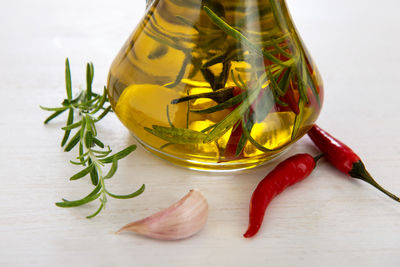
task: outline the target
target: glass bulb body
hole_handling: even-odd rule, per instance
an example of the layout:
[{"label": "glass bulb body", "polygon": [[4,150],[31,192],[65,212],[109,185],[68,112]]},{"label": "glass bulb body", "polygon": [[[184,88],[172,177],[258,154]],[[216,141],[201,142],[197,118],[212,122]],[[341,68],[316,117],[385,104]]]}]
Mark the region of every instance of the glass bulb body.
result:
[{"label": "glass bulb body", "polygon": [[113,109],[122,122],[145,148],[159,156],[181,166],[204,170],[236,170],[254,167],[275,158],[306,133],[316,120],[320,112],[323,98],[323,88],[320,75],[297,33],[284,0],[148,0],[147,13],[118,54],[111,67],[108,83],[108,93]]}]

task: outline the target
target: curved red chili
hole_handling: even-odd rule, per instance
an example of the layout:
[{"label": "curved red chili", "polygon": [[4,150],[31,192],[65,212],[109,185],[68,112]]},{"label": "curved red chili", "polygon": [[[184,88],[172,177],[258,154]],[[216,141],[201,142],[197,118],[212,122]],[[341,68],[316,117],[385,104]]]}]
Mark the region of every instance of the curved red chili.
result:
[{"label": "curved red chili", "polygon": [[365,167],[359,156],[351,149],[346,145],[329,134],[318,126],[314,125],[308,134],[311,139],[324,154],[325,158],[334,166],[339,170],[349,175],[354,178],[360,179],[370,184],[396,201],[400,202],[400,198],[389,192],[380,186],[372,177],[368,172]]},{"label": "curved red chili", "polygon": [[[243,130],[242,123],[240,120],[233,128],[232,131],[226,146],[224,154],[225,159],[231,159],[235,158],[239,142],[243,134]],[[242,150],[239,156],[240,158],[243,154],[243,150]]]},{"label": "curved red chili", "polygon": [[[237,122],[239,123],[235,124],[233,128],[224,152],[224,156],[225,160],[227,160],[232,159],[236,157],[237,148],[240,140],[243,133],[242,122]],[[238,87],[234,87],[233,92],[233,96],[236,96],[244,92],[242,89]],[[232,111],[236,108],[239,104],[229,109]],[[243,149],[239,155],[239,158],[243,156]]]},{"label": "curved red chili", "polygon": [[255,235],[259,231],[265,214],[266,209],[274,197],[281,193],[288,187],[303,180],[310,175],[314,168],[319,157],[315,158],[308,154],[297,154],[287,159],[279,164],[259,183],[252,196],[250,203],[249,224],[248,229],[244,235],[244,237],[249,238]]}]

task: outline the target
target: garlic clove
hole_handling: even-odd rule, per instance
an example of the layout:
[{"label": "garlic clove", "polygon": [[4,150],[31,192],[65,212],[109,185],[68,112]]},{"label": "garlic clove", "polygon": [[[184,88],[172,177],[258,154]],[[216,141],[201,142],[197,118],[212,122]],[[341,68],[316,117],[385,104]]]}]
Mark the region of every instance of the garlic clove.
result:
[{"label": "garlic clove", "polygon": [[193,189],[180,200],[168,208],[143,219],[126,225],[116,232],[120,233],[124,231],[131,231],[144,236],[162,240],[175,240],[184,239],[194,235],[200,231],[205,226],[208,216],[208,202],[202,193],[197,190]]}]

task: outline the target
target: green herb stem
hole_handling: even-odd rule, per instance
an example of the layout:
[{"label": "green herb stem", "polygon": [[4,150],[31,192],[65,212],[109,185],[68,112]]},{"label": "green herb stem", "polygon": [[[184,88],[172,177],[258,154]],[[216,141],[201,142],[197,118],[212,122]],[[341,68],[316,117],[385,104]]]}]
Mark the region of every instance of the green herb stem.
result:
[{"label": "green herb stem", "polygon": [[[65,151],[71,151],[78,145],[78,152],[77,161],[71,161],[71,164],[82,166],[82,170],[78,172],[69,179],[73,181],[81,179],[89,175],[95,188],[90,194],[80,200],[70,201],[64,200],[61,202],[56,203],[57,206],[67,208],[80,206],[91,202],[97,199],[100,201],[100,206],[95,212],[86,218],[92,218],[96,216],[106,207],[107,199],[107,195],[114,198],[125,199],[136,197],[144,191],[144,185],[138,190],[128,195],[121,196],[110,193],[106,188],[105,180],[113,177],[117,171],[118,165],[118,161],[127,156],[136,149],[136,145],[132,145],[112,155],[112,151],[110,147],[105,148],[104,143],[97,138],[98,131],[95,125],[111,111],[111,106],[104,107],[109,102],[107,98],[106,87],[101,95],[92,92],[92,86],[94,74],[94,68],[92,63],[88,63],[86,76],[87,82],[86,90],[81,92],[74,98],[72,92],[70,64],[68,58],[65,63],[66,68],[65,72],[67,99],[64,99],[61,107],[53,108],[40,107],[44,110],[54,112],[44,121],[47,123],[63,113],[64,111],[69,110],[68,117],[66,124],[62,129],[64,134],[61,144]],[[104,175],[107,163],[111,165],[106,175]],[[72,137],[70,137],[71,131],[75,131]],[[78,122],[73,120],[79,118]]]}]

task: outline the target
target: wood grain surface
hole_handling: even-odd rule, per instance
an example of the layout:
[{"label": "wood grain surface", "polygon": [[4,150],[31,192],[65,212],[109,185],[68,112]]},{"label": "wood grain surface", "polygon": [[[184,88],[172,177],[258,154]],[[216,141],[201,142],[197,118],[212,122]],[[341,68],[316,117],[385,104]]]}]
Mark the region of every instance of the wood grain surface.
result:
[{"label": "wood grain surface", "polygon": [[[157,158],[141,148],[120,163],[119,173],[109,183],[110,190],[117,193],[128,193],[145,183],[147,188],[144,194],[133,200],[110,200],[106,210],[93,220],[86,220],[84,216],[96,208],[97,203],[74,209],[59,209],[53,204],[63,197],[73,199],[88,193],[92,187],[87,180],[71,182],[67,179],[78,170],[67,163],[74,156],[60,149],[62,119],[58,119],[45,127],[42,122],[48,114],[39,109],[39,105],[50,106],[59,102],[65,95],[63,68],[65,57],[70,57],[74,87],[84,87],[84,63],[92,60],[95,66],[95,85],[99,90],[105,84],[109,66],[118,51],[144,13],[145,0],[94,1],[2,0],[0,4],[0,252],[0,266],[364,266],[400,266],[400,204],[396,203],[366,184],[349,179],[322,161],[310,178],[292,187],[274,200],[267,212],[261,231],[254,239],[246,240],[242,236],[247,227],[249,198],[255,186],[276,162],[251,170],[232,174],[212,174],[182,169]],[[300,32],[324,78],[326,97],[319,124],[344,141],[360,154],[371,172],[384,186],[400,195],[400,87],[398,44],[400,40],[400,3],[396,0],[367,1],[363,0],[288,0],[288,4]],[[128,234],[115,235],[114,231],[126,223],[149,215],[175,202],[193,188],[199,188],[208,199],[210,207],[209,220],[204,230],[193,238],[178,242],[160,242]],[[114,116],[108,116],[99,127],[101,137],[116,150],[136,142]],[[285,156],[301,152],[316,152],[308,138],[303,138]]]}]

